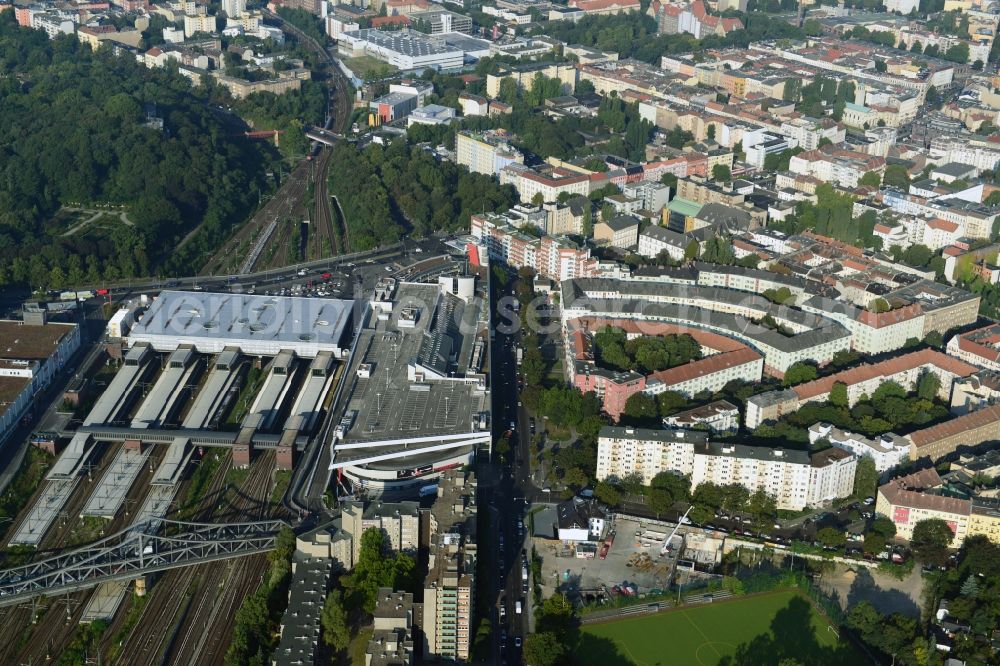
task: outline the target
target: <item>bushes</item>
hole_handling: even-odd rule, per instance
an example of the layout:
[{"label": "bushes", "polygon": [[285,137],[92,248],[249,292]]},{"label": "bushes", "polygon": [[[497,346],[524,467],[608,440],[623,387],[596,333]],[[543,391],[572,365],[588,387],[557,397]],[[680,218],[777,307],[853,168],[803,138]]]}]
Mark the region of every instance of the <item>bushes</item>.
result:
[{"label": "bushes", "polygon": [[287,604],[287,596],[291,575],[291,560],[295,550],[295,537],[290,528],[284,527],[278,535],[275,548],[268,556],[270,566],[263,583],[251,594],[245,598],[237,613],[232,639],[225,656],[225,666],[265,665],[269,663],[268,655],[276,645],[277,631],[281,616]]}]

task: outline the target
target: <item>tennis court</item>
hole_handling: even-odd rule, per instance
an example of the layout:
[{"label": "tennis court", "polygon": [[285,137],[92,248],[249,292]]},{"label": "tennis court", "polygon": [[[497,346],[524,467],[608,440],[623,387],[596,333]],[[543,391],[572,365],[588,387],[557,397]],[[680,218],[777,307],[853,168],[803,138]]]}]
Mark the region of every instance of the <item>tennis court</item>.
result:
[{"label": "tennis court", "polygon": [[782,591],[636,617],[582,626],[574,654],[583,666],[740,666],[776,664],[783,658],[792,658],[818,666],[853,666],[866,663],[846,641],[841,641],[825,617],[820,614],[806,598],[794,591]]}]

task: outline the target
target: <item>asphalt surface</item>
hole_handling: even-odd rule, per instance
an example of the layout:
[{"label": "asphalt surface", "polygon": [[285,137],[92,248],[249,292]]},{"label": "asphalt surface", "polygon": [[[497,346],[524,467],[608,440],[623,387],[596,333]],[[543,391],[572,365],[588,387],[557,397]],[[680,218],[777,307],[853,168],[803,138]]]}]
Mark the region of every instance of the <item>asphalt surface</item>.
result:
[{"label": "asphalt surface", "polygon": [[[520,332],[507,332],[505,327],[495,325],[499,322],[494,305],[494,329],[496,333],[492,346],[493,398],[494,433],[502,437],[509,431],[511,450],[504,462],[494,453],[493,469],[495,480],[487,499],[494,530],[490,532],[502,540],[502,547],[495,547],[496,577],[493,582],[494,603],[492,613],[495,664],[523,664],[522,649],[517,643],[524,640],[530,630],[531,596],[530,564],[525,559],[531,555],[527,537],[528,524],[527,515],[531,502],[541,499],[542,493],[530,482],[528,415],[519,403],[517,369],[514,350],[520,342]],[[528,581],[523,580],[525,566],[528,570]],[[521,613],[517,613],[518,602],[521,606]]]}]

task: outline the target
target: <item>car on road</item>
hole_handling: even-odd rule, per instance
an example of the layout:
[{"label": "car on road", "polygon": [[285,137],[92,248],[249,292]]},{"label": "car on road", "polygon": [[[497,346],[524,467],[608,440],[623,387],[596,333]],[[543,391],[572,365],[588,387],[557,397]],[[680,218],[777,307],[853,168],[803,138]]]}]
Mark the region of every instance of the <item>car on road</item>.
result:
[{"label": "car on road", "polygon": [[521,648],[522,644],[522,639],[520,636],[516,636],[518,637],[515,637],[514,644],[516,648]]},{"label": "car on road", "polygon": [[300,269],[297,273],[298,276],[304,276],[308,274],[308,272],[307,270],[303,268],[304,269]]}]

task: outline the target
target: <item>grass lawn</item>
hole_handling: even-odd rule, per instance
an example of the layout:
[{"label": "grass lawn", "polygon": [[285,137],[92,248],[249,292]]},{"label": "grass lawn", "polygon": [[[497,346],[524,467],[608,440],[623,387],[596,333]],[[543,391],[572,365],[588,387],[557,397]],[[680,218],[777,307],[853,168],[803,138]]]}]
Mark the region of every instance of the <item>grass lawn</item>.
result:
[{"label": "grass lawn", "polygon": [[394,67],[371,56],[366,55],[356,57],[342,58],[345,65],[359,78],[363,79],[369,74],[377,77],[390,75],[398,70]]},{"label": "grass lawn", "polygon": [[848,643],[839,641],[826,620],[805,598],[793,591],[775,593],[721,602],[653,615],[582,626],[574,653],[581,664],[599,666],[713,666],[718,664],[736,666],[776,665],[781,659],[790,658],[815,666],[850,666],[865,663]]}]

